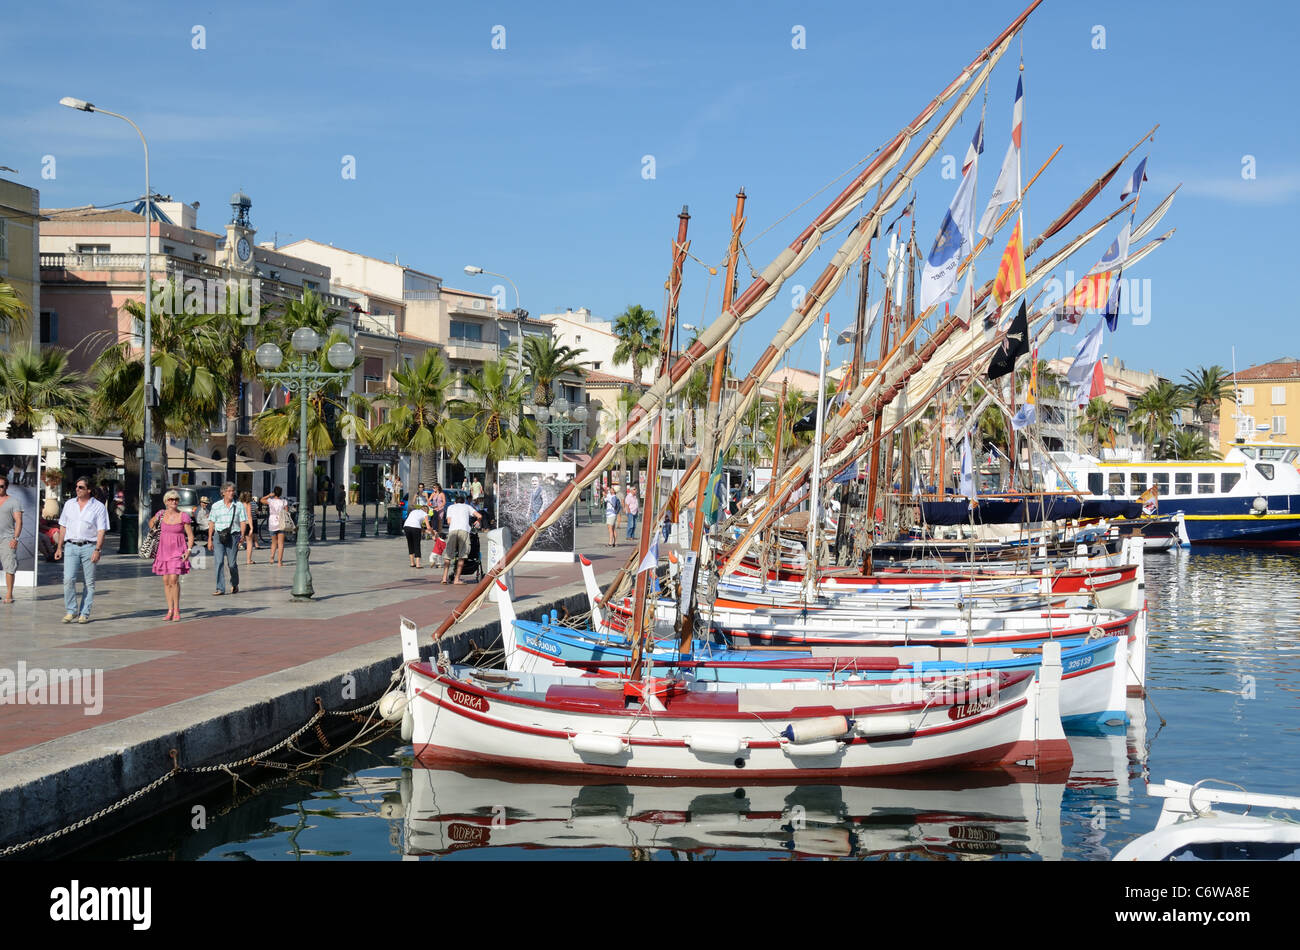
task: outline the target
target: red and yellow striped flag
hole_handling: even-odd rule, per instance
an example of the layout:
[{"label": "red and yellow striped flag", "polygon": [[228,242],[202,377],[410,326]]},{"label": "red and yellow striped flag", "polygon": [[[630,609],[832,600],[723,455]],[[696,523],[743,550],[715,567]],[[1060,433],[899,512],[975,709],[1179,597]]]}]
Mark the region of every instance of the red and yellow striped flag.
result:
[{"label": "red and yellow striped flag", "polygon": [[1078,282],[1066,298],[1064,307],[1082,310],[1100,309],[1104,307],[1109,296],[1113,271],[1105,271],[1087,275]]},{"label": "red and yellow striped flag", "polygon": [[1020,222],[1018,220],[1002,257],[994,284],[993,293],[995,301],[999,306],[1025,286],[1024,261],[1024,253]]}]

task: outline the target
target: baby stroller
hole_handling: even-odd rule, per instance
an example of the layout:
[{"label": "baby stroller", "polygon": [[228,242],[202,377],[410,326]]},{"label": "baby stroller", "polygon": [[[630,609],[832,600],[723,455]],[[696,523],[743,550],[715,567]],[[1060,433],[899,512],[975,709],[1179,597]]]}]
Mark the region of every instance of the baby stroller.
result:
[{"label": "baby stroller", "polygon": [[[464,559],[460,575],[463,580],[473,575],[476,581],[481,580],[483,575],[479,534],[478,530],[470,530],[469,554]],[[431,567],[440,568],[444,565],[447,539],[444,532],[435,533],[431,557]],[[450,564],[448,569],[454,572],[455,564]]]}]

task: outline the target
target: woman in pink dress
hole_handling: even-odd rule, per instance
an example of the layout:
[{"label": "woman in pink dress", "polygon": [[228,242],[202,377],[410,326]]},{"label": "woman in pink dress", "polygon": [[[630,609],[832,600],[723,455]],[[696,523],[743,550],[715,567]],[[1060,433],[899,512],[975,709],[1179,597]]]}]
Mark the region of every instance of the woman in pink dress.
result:
[{"label": "woman in pink dress", "polygon": [[159,545],[152,568],[152,572],[163,577],[168,611],[164,621],[179,621],[180,576],[190,571],[189,553],[194,544],[190,515],[178,510],[179,493],[172,489],[164,494],[164,510],[156,513],[150,521],[150,530],[156,523],[161,522]]}]

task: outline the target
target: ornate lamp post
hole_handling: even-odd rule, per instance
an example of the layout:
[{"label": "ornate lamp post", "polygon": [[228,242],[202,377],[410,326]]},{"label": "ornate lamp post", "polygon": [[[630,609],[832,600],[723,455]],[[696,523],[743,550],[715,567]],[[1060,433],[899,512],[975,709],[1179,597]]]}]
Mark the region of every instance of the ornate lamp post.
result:
[{"label": "ornate lamp post", "polygon": [[283,384],[290,392],[300,394],[299,443],[299,523],[297,532],[295,573],[292,595],[295,600],[309,600],[314,594],[309,566],[310,537],[306,525],[302,523],[304,504],[308,496],[307,402],[309,397],[331,382],[341,382],[350,377],[355,353],[352,345],[346,342],[338,342],[330,346],[325,356],[326,361],[338,371],[323,370],[316,352],[322,343],[319,334],[309,327],[300,327],[291,336],[291,347],[300,357],[284,372],[274,372],[283,363],[283,353],[275,343],[264,343],[257,348],[255,358],[264,378]]},{"label": "ornate lamp post", "polygon": [[[540,425],[549,433],[554,433],[560,444],[560,453],[562,457],[565,437],[570,433],[585,428],[588,416],[588,411],[585,405],[580,404],[573,408],[570,414],[569,402],[561,395],[553,401],[550,407],[531,405],[527,407],[532,410],[534,416]],[[549,436],[546,448],[549,456]]]}]

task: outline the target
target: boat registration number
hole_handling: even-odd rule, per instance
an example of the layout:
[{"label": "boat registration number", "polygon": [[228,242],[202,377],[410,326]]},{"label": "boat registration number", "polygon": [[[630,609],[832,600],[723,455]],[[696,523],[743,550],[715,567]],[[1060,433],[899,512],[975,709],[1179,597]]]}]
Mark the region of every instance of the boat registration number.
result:
[{"label": "boat registration number", "polygon": [[997,702],[997,695],[991,695],[975,701],[952,706],[948,711],[948,717],[955,721],[978,715],[996,706]]}]

